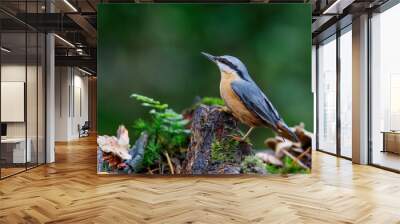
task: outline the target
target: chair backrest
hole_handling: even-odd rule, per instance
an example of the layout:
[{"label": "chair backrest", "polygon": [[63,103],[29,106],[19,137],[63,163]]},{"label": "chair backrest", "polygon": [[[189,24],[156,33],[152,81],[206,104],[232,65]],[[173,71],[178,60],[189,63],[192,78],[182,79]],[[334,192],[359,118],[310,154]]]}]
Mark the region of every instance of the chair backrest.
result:
[{"label": "chair backrest", "polygon": [[89,121],[85,121],[84,125],[82,127],[86,128],[90,128],[90,122]]}]

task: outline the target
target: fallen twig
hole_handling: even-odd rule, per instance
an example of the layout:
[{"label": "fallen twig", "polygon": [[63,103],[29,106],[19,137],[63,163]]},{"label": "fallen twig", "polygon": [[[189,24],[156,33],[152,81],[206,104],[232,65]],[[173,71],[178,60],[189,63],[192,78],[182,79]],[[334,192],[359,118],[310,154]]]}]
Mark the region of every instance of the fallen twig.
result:
[{"label": "fallen twig", "polygon": [[153,172],[149,166],[148,168],[147,168],[149,173],[152,174],[153,174]]},{"label": "fallen twig", "polygon": [[308,170],[310,168],[304,164],[299,160],[296,160],[296,157],[294,156],[286,150],[282,148],[283,149],[280,149],[285,155],[289,157],[299,165],[304,168]]},{"label": "fallen twig", "polygon": [[303,157],[310,152],[311,148],[310,146],[308,149],[295,158],[292,162],[292,164],[295,162],[300,161],[302,157]]},{"label": "fallen twig", "polygon": [[168,164],[170,168],[171,174],[175,174],[173,166],[168,153],[167,151],[164,151],[164,154],[167,160]]}]

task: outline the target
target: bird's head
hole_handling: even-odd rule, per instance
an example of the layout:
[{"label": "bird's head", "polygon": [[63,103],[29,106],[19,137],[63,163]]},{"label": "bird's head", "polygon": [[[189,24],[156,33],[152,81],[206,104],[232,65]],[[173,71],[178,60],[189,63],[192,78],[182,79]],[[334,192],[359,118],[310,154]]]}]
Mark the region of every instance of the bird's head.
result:
[{"label": "bird's head", "polygon": [[217,65],[222,75],[225,74],[231,74],[236,75],[240,78],[249,81],[251,80],[246,67],[239,59],[233,56],[226,55],[222,56],[214,56],[210,54],[203,52],[201,52],[204,56]]}]

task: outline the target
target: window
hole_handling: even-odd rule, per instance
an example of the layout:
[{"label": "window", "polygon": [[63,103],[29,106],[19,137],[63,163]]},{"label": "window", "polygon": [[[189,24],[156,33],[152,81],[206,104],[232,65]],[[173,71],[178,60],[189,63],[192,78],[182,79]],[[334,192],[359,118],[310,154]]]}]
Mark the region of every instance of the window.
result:
[{"label": "window", "polygon": [[371,108],[370,114],[371,124],[371,131],[370,129],[372,143],[371,154],[371,159],[373,164],[397,170],[400,170],[400,75],[400,65],[399,61],[400,43],[400,32],[398,28],[398,23],[400,20],[400,5],[397,5],[379,14],[375,14],[371,19],[371,57],[372,61],[371,66],[371,96],[370,100]]},{"label": "window", "polygon": [[318,95],[318,148],[321,150],[332,153],[336,153],[336,78],[337,74],[336,69],[336,36],[333,36],[323,43],[319,45],[318,50]]},{"label": "window", "polygon": [[340,39],[340,155],[345,157],[352,158],[352,38],[351,25],[343,30]]},{"label": "window", "polygon": [[[41,164],[45,163],[45,60],[45,34],[29,26],[7,14],[0,12],[0,17],[11,22],[6,26],[0,25],[0,45],[1,49],[0,66],[0,89],[1,91],[0,103],[1,120],[0,169],[0,178],[4,178],[37,166]],[[21,16],[23,12],[31,13],[38,13],[44,1],[35,1],[33,2],[21,2],[17,5],[21,8]]]}]

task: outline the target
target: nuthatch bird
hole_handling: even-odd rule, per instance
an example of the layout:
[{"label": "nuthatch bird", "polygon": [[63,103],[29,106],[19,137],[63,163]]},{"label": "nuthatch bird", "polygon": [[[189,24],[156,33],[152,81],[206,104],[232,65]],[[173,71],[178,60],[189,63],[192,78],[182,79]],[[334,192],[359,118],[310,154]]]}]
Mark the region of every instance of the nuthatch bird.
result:
[{"label": "nuthatch bird", "polygon": [[242,123],[250,127],[249,131],[245,134],[241,140],[245,140],[255,127],[268,127],[270,128],[284,138],[297,142],[298,138],[285,123],[267,97],[252,79],[249,74],[246,67],[238,58],[231,56],[215,56],[202,52],[203,55],[213,62],[217,64],[221,74],[220,89],[220,94],[226,105],[233,115],[235,117]]}]

